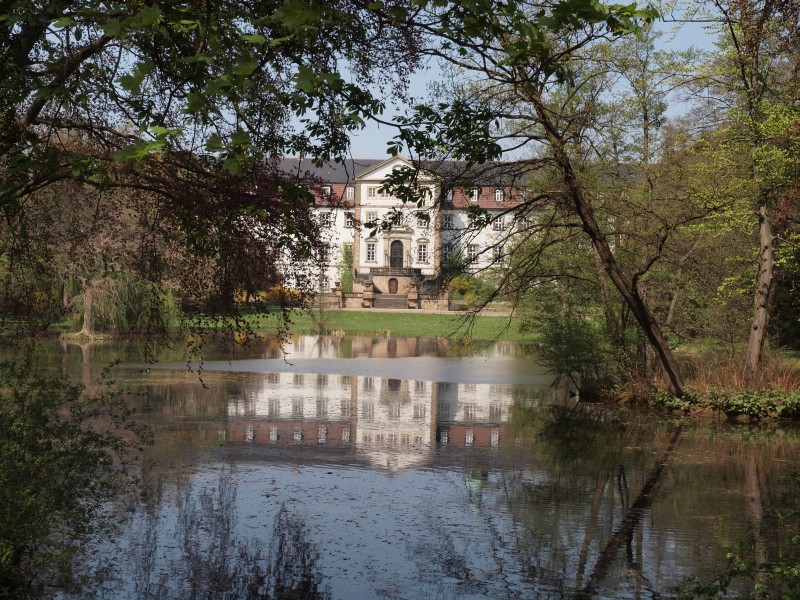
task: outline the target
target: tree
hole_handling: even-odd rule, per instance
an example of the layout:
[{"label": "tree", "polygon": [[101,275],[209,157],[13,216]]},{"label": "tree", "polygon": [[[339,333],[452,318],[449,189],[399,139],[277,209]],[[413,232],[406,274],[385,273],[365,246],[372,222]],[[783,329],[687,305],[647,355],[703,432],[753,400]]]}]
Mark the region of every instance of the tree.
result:
[{"label": "tree", "polygon": [[4,362],[0,367],[0,500],[0,596],[7,598],[40,597],[45,590],[74,586],[74,561],[85,549],[88,541],[111,530],[114,521],[107,503],[119,500],[128,487],[129,475],[122,466],[148,437],[145,429],[133,422],[121,396],[106,390],[94,395],[86,394],[83,387],[60,377],[40,376],[28,365],[13,365]]},{"label": "tree", "polygon": [[797,123],[800,115],[796,101],[799,69],[796,44],[800,30],[800,6],[792,0],[767,0],[763,2],[715,0],[714,5],[723,33],[724,60],[711,77],[711,89],[727,107],[725,127],[728,131],[730,152],[736,157],[742,176],[740,180],[758,224],[758,274],[755,287],[753,315],[744,370],[745,383],[752,388],[760,383],[760,363],[773,297],[775,266],[776,221],[785,220],[790,208],[797,205],[797,151],[800,141],[797,131]]},{"label": "tree", "polygon": [[445,8],[431,13],[429,28],[439,34],[442,45],[429,51],[456,66],[470,83],[461,87],[460,102],[435,107],[420,107],[406,122],[414,130],[400,135],[393,151],[405,146],[426,160],[441,155],[441,148],[448,148],[448,156],[477,164],[500,156],[503,149],[531,148],[532,158],[523,162],[532,170],[548,169],[558,175],[557,187],[522,206],[557,205],[575,218],[575,223],[588,238],[601,270],[609,278],[656,354],[668,378],[673,393],[683,396],[684,386],[675,358],[643,291],[643,279],[664,254],[665,244],[675,228],[703,217],[704,207],[666,219],[651,219],[648,231],[650,252],[629,266],[622,262],[620,246],[615,243],[613,220],[604,225],[597,215],[608,198],[603,192],[618,193],[608,181],[619,181],[622,174],[609,169],[594,174],[593,149],[604,128],[597,121],[607,79],[607,71],[593,59],[595,52],[610,40],[636,29],[635,20],[653,18],[653,11],[627,7],[579,4],[583,12],[571,12],[578,4],[565,3],[546,10],[536,3],[515,2],[493,7],[487,14],[471,5]]},{"label": "tree", "polygon": [[[297,153],[322,161],[346,157],[349,133],[384,109],[378,94],[390,87],[401,95],[409,73],[418,62],[418,38],[406,2],[364,3],[357,0],[312,3],[270,0],[243,5],[221,2],[180,5],[172,3],[107,3],[90,0],[48,3],[27,0],[0,8],[0,54],[3,66],[0,84],[0,208],[9,226],[8,235],[22,235],[24,214],[56,183],[71,180],[103,192],[117,188],[129,189],[125,202],[145,193],[159,218],[197,261],[196,275],[211,275],[209,264],[221,275],[221,284],[195,282],[192,292],[210,292],[204,306],[234,310],[233,290],[251,283],[265,251],[241,252],[255,238],[268,243],[273,265],[277,256],[313,255],[308,246],[320,241],[308,208],[312,195],[298,184],[300,174],[288,175],[277,169],[277,158],[286,153]],[[91,299],[91,286],[83,288]]]}]

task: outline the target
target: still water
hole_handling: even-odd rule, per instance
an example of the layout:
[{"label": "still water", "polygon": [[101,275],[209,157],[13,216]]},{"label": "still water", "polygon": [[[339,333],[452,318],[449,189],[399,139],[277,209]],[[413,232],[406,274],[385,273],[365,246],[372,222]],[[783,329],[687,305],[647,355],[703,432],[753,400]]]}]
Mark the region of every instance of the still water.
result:
[{"label": "still water", "polygon": [[[112,358],[123,360],[112,372],[132,405],[157,435],[142,462],[140,495],[132,500],[119,534],[97,547],[97,558],[85,566],[95,578],[96,598],[323,598],[327,599],[566,598],[658,598],[679,596],[689,577],[708,582],[726,565],[726,556],[759,532],[760,543],[776,553],[790,534],[769,520],[773,510],[796,496],[800,441],[797,430],[714,421],[696,424],[578,404],[569,388],[557,388],[526,349],[507,342],[466,349],[442,340],[382,338],[296,336],[283,349],[274,340],[206,346],[204,363],[188,362],[180,349],[163,349],[154,364],[144,363],[137,348],[63,345],[50,351],[47,363],[90,384]],[[734,584],[734,594],[745,590],[745,582]]]}]

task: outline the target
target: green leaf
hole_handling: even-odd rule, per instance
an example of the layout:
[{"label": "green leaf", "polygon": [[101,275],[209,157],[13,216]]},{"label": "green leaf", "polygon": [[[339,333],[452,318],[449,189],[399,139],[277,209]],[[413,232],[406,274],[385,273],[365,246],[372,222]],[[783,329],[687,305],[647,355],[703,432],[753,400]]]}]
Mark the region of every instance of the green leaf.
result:
[{"label": "green leaf", "polygon": [[71,17],[63,16],[58,19],[52,22],[52,24],[55,28],[60,29],[73,26],[77,23]]},{"label": "green leaf", "polygon": [[158,140],[147,142],[142,140],[138,140],[125,148],[114,153],[115,159],[121,162],[131,162],[143,158],[151,152],[163,149],[166,145],[165,140]]},{"label": "green leaf", "polygon": [[300,90],[307,93],[312,93],[316,86],[316,77],[314,71],[309,67],[305,65],[300,65],[296,76],[295,77],[295,85]]},{"label": "green leaf", "polygon": [[256,69],[258,67],[258,63],[255,58],[251,57],[246,57],[242,56],[244,57],[240,57],[233,69],[233,72],[240,75],[249,75],[253,73]]},{"label": "green leaf", "polygon": [[231,174],[231,175],[238,176],[242,175],[244,171],[244,167],[242,161],[239,157],[235,156],[230,156],[223,161],[223,168]]},{"label": "green leaf", "polygon": [[119,20],[115,19],[110,19],[103,24],[103,30],[105,34],[110,37],[119,37],[122,32],[122,26]]},{"label": "green leaf", "polygon": [[231,140],[232,144],[241,146],[250,144],[251,139],[249,133],[239,128],[231,136]]},{"label": "green leaf", "polygon": [[262,45],[267,42],[267,38],[260,34],[245,34],[240,37],[243,41],[257,45]]}]

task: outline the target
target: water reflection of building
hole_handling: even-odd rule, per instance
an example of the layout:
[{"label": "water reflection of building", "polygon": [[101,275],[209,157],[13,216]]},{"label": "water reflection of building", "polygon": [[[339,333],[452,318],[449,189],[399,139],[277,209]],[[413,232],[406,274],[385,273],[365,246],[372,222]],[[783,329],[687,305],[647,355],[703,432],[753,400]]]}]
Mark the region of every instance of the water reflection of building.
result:
[{"label": "water reflection of building", "polygon": [[263,381],[247,390],[243,398],[233,399],[228,403],[228,440],[256,444],[334,446],[353,448],[374,464],[394,471],[427,461],[433,445],[497,447],[503,438],[513,396],[510,385],[462,384],[376,377],[289,373],[265,374]]}]

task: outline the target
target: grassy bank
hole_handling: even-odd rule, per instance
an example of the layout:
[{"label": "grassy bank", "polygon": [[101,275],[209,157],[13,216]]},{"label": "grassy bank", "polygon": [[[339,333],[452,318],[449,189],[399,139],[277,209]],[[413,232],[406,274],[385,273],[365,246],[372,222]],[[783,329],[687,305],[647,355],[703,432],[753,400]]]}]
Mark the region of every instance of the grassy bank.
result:
[{"label": "grassy bank", "polygon": [[[436,314],[417,311],[381,312],[327,310],[322,313],[316,312],[296,312],[291,315],[290,329],[295,332],[313,334],[322,332],[329,333],[334,332],[353,335],[382,335],[405,336],[450,337],[468,337],[479,340],[491,340],[496,339],[522,341],[532,341],[535,337],[529,333],[519,333],[519,319],[502,316],[484,316],[468,317],[462,314]],[[252,323],[257,331],[267,331],[276,330],[280,324],[279,318],[275,316],[253,318]]]}]

